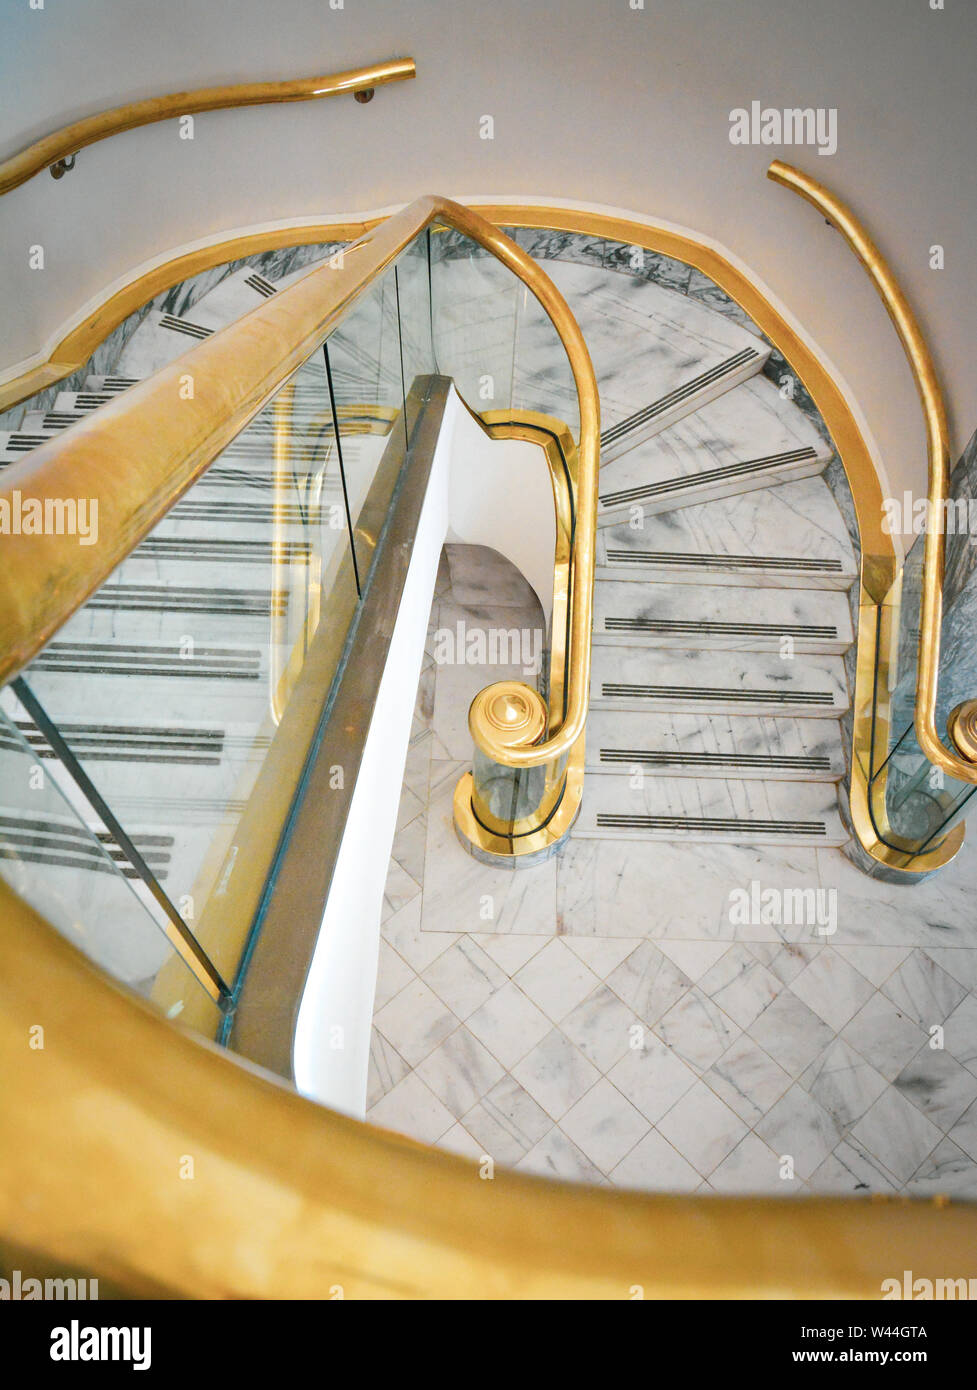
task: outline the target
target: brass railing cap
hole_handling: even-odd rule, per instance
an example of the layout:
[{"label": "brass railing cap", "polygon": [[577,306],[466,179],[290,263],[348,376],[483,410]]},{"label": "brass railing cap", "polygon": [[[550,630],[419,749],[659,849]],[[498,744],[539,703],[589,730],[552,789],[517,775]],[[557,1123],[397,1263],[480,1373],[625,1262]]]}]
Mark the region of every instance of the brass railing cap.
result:
[{"label": "brass railing cap", "polygon": [[953,709],[947,719],[947,734],[956,751],[972,762],[977,762],[977,700],[972,699],[961,702]]},{"label": "brass railing cap", "polygon": [[544,735],[547,722],[547,708],[542,696],[534,689],[523,682],[509,680],[495,683],[479,692],[472,703],[469,713],[469,727],[477,746],[482,747],[484,736],[487,732],[492,742],[505,748],[535,745]]}]

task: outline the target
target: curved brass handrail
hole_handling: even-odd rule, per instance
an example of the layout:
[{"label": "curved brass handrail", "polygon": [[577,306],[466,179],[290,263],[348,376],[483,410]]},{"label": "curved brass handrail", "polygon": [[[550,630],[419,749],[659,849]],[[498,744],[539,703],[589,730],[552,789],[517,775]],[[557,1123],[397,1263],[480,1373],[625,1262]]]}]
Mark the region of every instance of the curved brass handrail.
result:
[{"label": "curved brass handrail", "polygon": [[942,613],[942,590],[945,566],[945,541],[941,519],[949,490],[950,470],[949,432],[943,398],[932,357],[912,310],[890,267],[861,222],[842,201],[810,176],[778,159],[766,171],[771,179],[794,190],[814,206],[837,228],[869,275],[890,316],[908,360],[921,401],[926,425],[928,453],[928,518],[924,550],[914,726],[920,747],[927,760],[961,782],[977,783],[977,763],[947,749],[937,732],[935,710],[938,687]]},{"label": "curved brass handrail", "polygon": [[362,92],[393,82],[413,78],[416,74],[414,59],[402,58],[329,75],[285,81],[216,86],[169,94],[129,103],[80,120],[42,138],[0,164],[0,195],[16,188],[48,167],[105,138],[145,125],[181,116],[219,109],[273,103],[301,101],[348,93]]},{"label": "curved brass handrail", "polygon": [[[574,580],[564,722],[552,738],[528,748],[495,747],[489,735],[479,740],[486,752],[508,767],[545,765],[571,747],[584,729],[588,705],[599,451],[599,407],[596,379],[584,338],[562,295],[536,263],[496,227],[473,210],[431,194],[416,200],[347,249],[340,267],[325,263],[105,406],[62,436],[55,437],[3,472],[0,499],[12,504],[14,491],[28,492],[43,503],[71,497],[99,498],[99,544],[83,550],[70,535],[14,535],[4,538],[6,563],[0,578],[0,686],[17,674],[97,588],[326,337],[349,307],[415,237],[436,221],[447,224],[490,251],[526,285],[551,320],[567,353],[578,397],[580,423],[577,513],[573,550]],[[180,387],[189,376],[195,383],[191,400]]]},{"label": "curved brass handrail", "polygon": [[[880,1298],[882,1280],[912,1269],[914,1277],[935,1279],[970,1268],[977,1231],[977,1205],[933,1199],[646,1194],[538,1178],[497,1165],[490,1183],[476,1163],[326,1109],[167,1019],[108,979],[0,881],[0,1245],[25,1252],[21,1264],[95,1276],[123,1297],[448,1299]],[[187,1154],[194,1158],[193,1181],[176,1181]],[[35,1050],[38,1027],[51,1021],[42,1050]]]}]

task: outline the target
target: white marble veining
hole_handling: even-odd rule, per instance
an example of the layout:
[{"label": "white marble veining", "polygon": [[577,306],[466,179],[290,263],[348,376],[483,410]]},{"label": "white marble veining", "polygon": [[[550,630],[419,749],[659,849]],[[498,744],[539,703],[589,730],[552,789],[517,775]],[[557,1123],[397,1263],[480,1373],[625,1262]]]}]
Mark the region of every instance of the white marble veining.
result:
[{"label": "white marble veining", "polygon": [[832,784],[723,779],[703,777],[649,777],[637,788],[625,779],[597,773],[588,777],[588,794],[574,828],[575,836],[638,840],[705,840],[736,844],[843,845],[849,839],[838,812],[836,789]]},{"label": "white marble veining", "polygon": [[682,576],[683,582],[725,583],[743,586],[848,589],[857,575],[857,567],[842,516],[822,478],[812,477],[714,502],[708,502],[644,518],[642,525],[618,525],[601,528],[598,534],[598,577],[636,581]]},{"label": "white marble veining", "polygon": [[837,723],[827,719],[711,713],[635,712],[594,708],[589,715],[586,750],[588,770],[631,777],[640,768],[646,776],[733,776],[738,779],[773,778],[780,780],[837,781],[845,770]]},{"label": "white marble veining", "polygon": [[695,648],[653,650],[633,647],[600,645],[594,648],[592,663],[591,704],[594,709],[649,710],[696,710],[708,712],[822,718],[842,713],[848,706],[847,683],[842,659],[832,655],[800,656],[785,660],[777,654],[706,651]]},{"label": "white marble veining", "polygon": [[[565,261],[548,262],[546,271],[566,298],[587,343],[600,384],[603,427],[605,431],[748,349],[754,354],[740,376],[726,378],[721,391],[761,369],[770,349],[755,335],[674,292],[648,282]],[[535,314],[522,319],[516,361],[516,396],[520,403],[539,409],[538,396],[548,383],[536,369],[536,356],[553,333],[546,320]],[[663,416],[651,428],[658,431],[709,398],[709,387]],[[642,433],[637,430],[627,436],[628,448]]]},{"label": "white marble veining", "polygon": [[764,376],[756,376],[708,403],[660,433],[602,465],[599,484],[600,500],[599,526],[629,521],[634,507],[649,515],[765,487],[821,472],[832,453],[816,429]]},{"label": "white marble veining", "polygon": [[854,640],[847,596],[838,591],[739,587],[701,583],[671,583],[664,579],[648,585],[602,578],[595,585],[594,643],[657,647],[684,647],[692,644],[700,650],[791,651],[801,653],[844,653]]}]

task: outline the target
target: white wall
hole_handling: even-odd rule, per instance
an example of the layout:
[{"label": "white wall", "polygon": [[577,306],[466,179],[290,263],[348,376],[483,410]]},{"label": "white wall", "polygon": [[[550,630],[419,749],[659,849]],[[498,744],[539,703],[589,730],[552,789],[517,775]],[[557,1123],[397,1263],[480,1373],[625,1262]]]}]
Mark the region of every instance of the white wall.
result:
[{"label": "white wall", "polygon": [[[417,688],[442,544],[448,535],[496,549],[523,570],[549,613],[552,603],[554,520],[548,470],[542,449],[529,443],[489,441],[452,390],[449,396],[396,623],[375,706],[326,909],[299,1014],[294,1051],[295,1082],[302,1093],[358,1117],[364,1114],[384,885],[394,836]],[[520,496],[519,523],[513,526],[512,496]]]},{"label": "white wall", "polygon": [[491,441],[463,407],[457,417],[449,499],[450,523],[449,539],[473,545],[487,545],[509,559],[528,581],[539,598],[548,624],[552,613],[553,591],[553,568],[556,530],[553,491],[543,451],[538,444],[521,441]]},{"label": "white wall", "polygon": [[417,690],[440,555],[449,523],[449,486],[455,422],[462,409],[452,390],[438,440],[404,588],[323,919],[298,1018],[293,1056],[296,1085],[301,1092],[337,1109],[361,1117],[365,1111],[373,1005],[377,973],[383,895],[398,811],[414,708],[410,693]]},{"label": "white wall", "polygon": [[[0,70],[6,119],[1,154],[10,153],[55,126],[125,100],[217,82],[285,78],[406,54],[418,60],[418,80],[380,91],[367,107],[346,99],[201,115],[193,143],[178,140],[175,122],[127,134],[81,153],[76,171],[57,183],[45,174],[0,199],[0,366],[27,357],[104,285],[160,252],[222,230],[285,218],[363,211],[409,200],[419,194],[549,196],[626,208],[688,227],[722,243],[756,271],[801,320],[851,384],[882,449],[893,487],[922,486],[923,432],[908,369],[875,294],[841,242],[807,205],[762,177],[769,158],[781,153],[825,180],[864,215],[905,284],[934,345],[945,383],[958,448],[977,422],[977,376],[972,369],[977,253],[977,161],[974,157],[977,3],[949,0],[940,12],[927,0],[643,0],[535,0],[343,0],[235,1],[232,7],[207,0],[45,0],[44,10],[30,10],[27,0],[0,0]],[[728,144],[729,111],[755,99],[772,106],[835,106],[839,112],[839,149],[835,155]],[[47,250],[47,269],[29,272],[26,249],[39,241]],[[928,269],[928,248],[937,241],[946,247],[947,270]],[[495,140],[478,139],[479,117],[494,114]]]}]

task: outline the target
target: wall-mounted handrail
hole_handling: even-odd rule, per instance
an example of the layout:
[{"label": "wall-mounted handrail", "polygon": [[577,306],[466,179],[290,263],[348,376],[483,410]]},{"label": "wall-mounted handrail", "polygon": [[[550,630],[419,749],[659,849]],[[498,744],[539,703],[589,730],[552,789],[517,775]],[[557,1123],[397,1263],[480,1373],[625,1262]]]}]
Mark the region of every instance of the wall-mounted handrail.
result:
[{"label": "wall-mounted handrail", "polygon": [[[544,765],[569,750],[584,729],[588,705],[599,450],[599,409],[596,379],[583,336],[565,300],[540,267],[507,236],[473,210],[439,197],[426,195],[386,220],[345,251],[341,265],[324,264],[117,398],[71,430],[43,444],[3,473],[0,496],[12,506],[14,491],[51,502],[71,497],[98,498],[99,544],[85,549],[70,535],[14,535],[4,538],[6,562],[0,578],[0,686],[17,674],[97,588],[322,342],[353,302],[421,232],[436,221],[454,228],[491,252],[527,286],[551,320],[567,352],[578,397],[580,423],[577,512],[572,559],[574,574],[564,722],[548,740],[528,747],[495,746],[490,730],[479,740],[484,751],[507,767]],[[194,381],[192,400],[182,387],[188,377]]]},{"label": "wall-mounted handrail", "polygon": [[365,93],[381,85],[412,78],[416,75],[414,59],[402,58],[328,75],[284,81],[217,86],[179,92],[129,103],[80,120],[49,134],[0,164],[0,195],[19,186],[42,171],[77,153],[80,149],[117,134],[145,125],[182,116],[213,110],[262,104],[302,101],[349,93]]},{"label": "wall-mounted handrail", "polygon": [[874,283],[896,330],[910,366],[925,416],[928,453],[928,509],[924,548],[914,725],[920,748],[930,762],[961,782],[977,783],[977,762],[947,748],[937,732],[935,708],[938,688],[943,603],[942,594],[945,566],[945,539],[942,522],[950,483],[950,444],[945,406],[932,356],[912,310],[889,265],[861,222],[839,198],[810,176],[780,160],[774,160],[766,171],[771,179],[794,190],[814,206],[838,229]]}]

